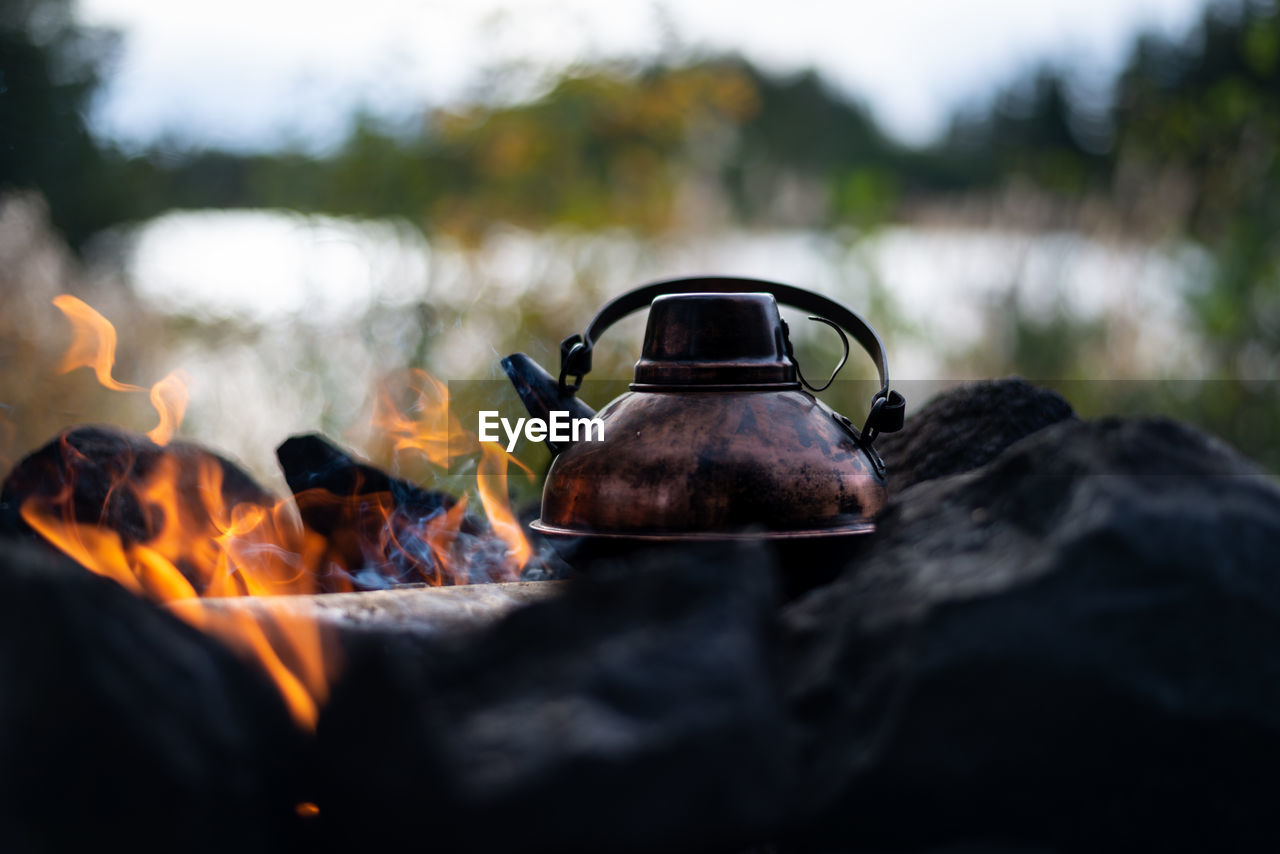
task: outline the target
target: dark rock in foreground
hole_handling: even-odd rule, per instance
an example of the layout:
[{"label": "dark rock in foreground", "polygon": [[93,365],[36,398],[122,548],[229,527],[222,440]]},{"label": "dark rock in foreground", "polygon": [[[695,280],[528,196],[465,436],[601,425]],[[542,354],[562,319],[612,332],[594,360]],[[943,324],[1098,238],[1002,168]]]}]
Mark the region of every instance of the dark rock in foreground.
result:
[{"label": "dark rock in foreground", "polygon": [[[1161,419],[1077,421],[1053,394],[1009,380],[952,391],[909,421],[902,446],[882,445],[904,483],[838,580],[780,607],[769,555],[753,547],[637,551],[566,584],[564,594],[517,611],[489,630],[450,636],[371,626],[344,635],[345,667],[321,716],[312,754],[300,756],[273,690],[216,644],[110,584],[29,548],[0,557],[0,846],[22,850],[52,840],[129,840],[144,848],[159,833],[179,848],[252,849],[293,842],[310,851],[412,850],[532,852],[659,851],[911,851],[1280,850],[1280,825],[1272,821],[1280,774],[1280,487],[1230,448],[1188,427]],[[307,768],[319,816],[303,827],[282,815],[299,793],[290,775]],[[134,800],[159,803],[141,832]],[[60,824],[70,803],[85,803],[82,824]],[[810,570],[795,558],[781,573]]]},{"label": "dark rock in foreground", "polygon": [[889,491],[893,496],[921,481],[968,471],[990,462],[1012,444],[1047,426],[1075,417],[1071,406],[1055,392],[1032,385],[1018,378],[968,383],[940,394],[908,419],[900,432],[883,435],[876,440],[877,447],[887,466]]},{"label": "dark rock in foreground", "polygon": [[302,744],[273,686],[216,642],[169,614],[48,550],[0,537],[0,851],[130,851],[273,852],[285,850],[294,836]]},{"label": "dark rock in foreground", "polygon": [[449,649],[388,638],[349,654],[350,666],[321,719],[318,734],[324,796],[325,835],[340,850],[417,850],[425,845],[446,851],[623,852],[734,850],[777,828],[790,784],[782,700],[772,669],[771,631],[774,597],[768,558],[755,549],[657,551],[629,561],[625,573],[572,582],[562,598],[529,606],[475,642]]},{"label": "dark rock in foreground", "polygon": [[1168,420],[1110,420],[1067,422],[1039,431],[978,471],[919,484],[894,498],[866,555],[843,579],[786,609],[793,719],[803,776],[794,820],[806,845],[884,851],[964,844],[1044,845],[1055,850],[1278,850],[1280,827],[1273,819],[1280,778],[1280,488],[1224,444]]}]

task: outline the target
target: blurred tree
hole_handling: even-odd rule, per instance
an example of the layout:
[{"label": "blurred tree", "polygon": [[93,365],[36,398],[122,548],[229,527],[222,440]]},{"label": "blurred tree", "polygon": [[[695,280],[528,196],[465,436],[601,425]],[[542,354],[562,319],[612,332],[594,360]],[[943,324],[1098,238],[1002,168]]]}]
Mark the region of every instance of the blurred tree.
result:
[{"label": "blurred tree", "polygon": [[740,59],[729,61],[745,75],[758,93],[759,107],[742,125],[740,146],[726,169],[725,179],[743,218],[783,225],[823,226],[835,219],[873,225],[893,211],[898,183],[895,159],[901,150],[885,136],[865,105],[833,89],[812,69],[781,77],[770,75]]},{"label": "blurred tree", "polygon": [[[1280,449],[1273,426],[1280,418],[1275,378],[1280,374],[1280,18],[1275,1],[1223,0],[1206,5],[1196,28],[1183,36],[1145,35],[1137,39],[1115,85],[1106,122],[1073,101],[1069,75],[1050,66],[997,96],[986,111],[959,116],[934,156],[944,173],[949,165],[975,188],[990,188],[1016,178],[1063,204],[1103,190],[1114,214],[1131,232],[1150,240],[1192,240],[1208,248],[1214,259],[1212,276],[1184,294],[1210,357],[1202,372],[1216,381],[1173,392],[1159,384],[1094,384],[1073,389],[1085,411],[1165,411],[1198,421],[1280,471]],[[1106,331],[1065,318],[1047,323],[1024,316],[1016,304],[998,310],[1002,331],[980,355],[985,372],[1017,371],[1032,377],[1104,376],[1110,366],[1089,363],[1092,346]]]},{"label": "blurred tree", "polygon": [[84,27],[75,20],[72,0],[0,0],[0,189],[39,189],[48,201],[54,223],[74,245],[117,218],[108,189],[99,180],[112,165],[94,141],[86,124],[86,114],[117,40],[113,32]]},{"label": "blurred tree", "polygon": [[536,227],[557,223],[589,228],[623,225],[646,232],[664,229],[679,221],[679,190],[700,178],[713,183],[737,127],[758,109],[757,92],[750,78],[735,67],[707,64],[678,67],[657,66],[636,72],[622,65],[574,69],[558,78],[546,94],[531,102],[503,107],[480,106],[436,114],[431,121],[443,163],[444,189],[431,208],[433,226],[471,236],[495,219]]},{"label": "blurred tree", "polygon": [[1086,106],[1073,99],[1067,71],[1046,63],[1029,76],[1000,91],[986,109],[959,113],[953,120],[943,144],[934,151],[940,159],[953,162],[951,171],[963,174],[971,185],[989,185],[1018,177],[1051,192],[1077,194],[1103,184],[1110,173],[1109,131]]},{"label": "blurred tree", "polygon": [[330,162],[321,168],[323,175],[316,185],[321,189],[315,204],[330,211],[366,216],[398,216],[421,226],[425,225],[429,206],[441,183],[443,166],[432,150],[432,142],[425,132],[407,137],[383,126],[371,115],[363,112],[356,115],[349,137]]},{"label": "blurred tree", "polygon": [[1186,234],[1209,246],[1215,257],[1214,277],[1189,293],[1190,303],[1215,360],[1205,373],[1230,379],[1229,387],[1213,394],[1212,427],[1280,467],[1280,446],[1273,427],[1280,417],[1275,381],[1280,374],[1280,15],[1274,2],[1239,1],[1210,4],[1195,32],[1180,41],[1148,36],[1138,42],[1117,87],[1115,111],[1119,154],[1116,196],[1146,199],[1141,212],[1157,233]]}]

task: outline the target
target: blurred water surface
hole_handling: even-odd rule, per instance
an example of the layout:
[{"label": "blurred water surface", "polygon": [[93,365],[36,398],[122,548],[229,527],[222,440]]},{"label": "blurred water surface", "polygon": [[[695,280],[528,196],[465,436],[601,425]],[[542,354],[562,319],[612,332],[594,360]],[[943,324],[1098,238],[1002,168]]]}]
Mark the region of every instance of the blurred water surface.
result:
[{"label": "blurred water surface", "polygon": [[[1203,375],[1182,294],[1210,273],[1207,255],[1188,244],[1147,245],[1066,232],[1044,233],[950,227],[900,226],[868,232],[737,228],[706,234],[641,237],[622,230],[597,232],[494,230],[476,247],[426,236],[404,223],[297,215],[279,211],[193,211],[167,214],[127,233],[118,271],[146,304],[165,315],[237,334],[186,336],[166,357],[193,378],[187,434],[225,448],[261,468],[263,456],[288,433],[316,429],[343,432],[355,426],[379,375],[417,365],[446,381],[501,376],[496,362],[504,354],[521,349],[554,367],[559,339],[582,328],[602,302],[630,287],[660,278],[705,274],[757,277],[801,285],[844,302],[865,316],[885,337],[896,379],[953,383],[1003,367],[994,363],[1013,311],[1028,322],[1104,328],[1093,363],[1108,378],[1195,378]],[[609,333],[595,376],[625,378],[639,349],[643,316]],[[815,358],[828,358],[834,345],[828,340],[809,344]],[[870,368],[855,358],[848,376],[868,376]]]}]

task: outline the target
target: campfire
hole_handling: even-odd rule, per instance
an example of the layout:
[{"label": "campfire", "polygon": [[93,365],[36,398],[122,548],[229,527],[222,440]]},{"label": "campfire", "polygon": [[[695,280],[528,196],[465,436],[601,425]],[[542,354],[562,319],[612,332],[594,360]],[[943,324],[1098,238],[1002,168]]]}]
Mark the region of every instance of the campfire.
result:
[{"label": "campfire", "polygon": [[407,586],[435,586],[517,581],[533,554],[508,498],[508,464],[534,474],[499,445],[478,443],[450,411],[448,385],[417,369],[400,384],[409,402],[401,407],[392,384],[378,390],[370,424],[376,440],[392,444],[398,456],[416,456],[442,469],[461,456],[479,456],[474,487],[485,517],[469,513],[469,497],[428,491],[358,461],[318,436],[294,437],[277,452],[293,495],[282,499],[269,494],[232,463],[215,454],[177,440],[187,401],[186,379],[172,372],[148,388],[124,383],[113,377],[117,331],[107,319],[78,298],[64,294],[52,301],[72,325],[72,340],[59,369],[64,372],[90,367],[103,387],[122,393],[148,394],[159,423],[143,437],[98,427],[70,429],[20,465],[8,481],[6,497],[27,529],[88,569],[171,611],[256,662],[273,679],[298,726],[312,730],[339,663],[337,649],[316,619],[278,610],[266,613],[205,605],[214,599],[337,593]]}]

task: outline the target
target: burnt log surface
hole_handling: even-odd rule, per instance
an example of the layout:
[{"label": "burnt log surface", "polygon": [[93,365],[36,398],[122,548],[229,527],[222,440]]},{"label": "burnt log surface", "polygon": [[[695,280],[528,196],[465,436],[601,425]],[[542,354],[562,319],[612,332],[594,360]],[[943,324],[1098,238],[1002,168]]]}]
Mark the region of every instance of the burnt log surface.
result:
[{"label": "burnt log surface", "polygon": [[[276,449],[276,456],[291,492],[295,495],[317,488],[341,499],[383,493],[391,495],[397,507],[412,515],[428,516],[440,509],[454,506],[455,498],[445,493],[428,491],[406,480],[394,477],[374,466],[358,460],[319,434],[307,434],[289,438]],[[309,518],[304,518],[309,527],[323,534],[331,534],[342,524],[340,520],[325,517],[313,511]]]},{"label": "burnt log surface", "polygon": [[235,463],[196,444],[179,440],[160,447],[144,435],[105,425],[88,425],[66,430],[19,462],[7,476],[0,491],[0,534],[36,537],[21,516],[21,505],[26,499],[37,498],[59,502],[64,489],[70,489],[69,511],[76,521],[106,527],[119,534],[124,545],[152,540],[163,521],[144,511],[136,493],[163,464],[173,464],[177,473],[177,494],[191,505],[192,516],[207,515],[201,501],[200,469],[215,467],[221,480],[221,499],[227,507],[244,502],[271,508],[277,499]]},{"label": "burnt log surface", "polygon": [[303,745],[273,687],[214,640],[104,578],[89,573],[60,555],[24,542],[0,538],[0,851],[288,851],[296,835],[294,806],[300,795]]},{"label": "burnt log surface", "polygon": [[[377,589],[394,584],[429,581],[452,584],[452,574],[432,571],[437,562],[432,548],[417,535],[427,521],[455,506],[456,498],[446,493],[427,490],[405,479],[394,477],[374,466],[357,459],[318,434],[292,436],[276,449],[276,457],[297,503],[303,524],[326,540],[325,572],[338,574],[336,587],[321,578],[326,589],[346,589],[348,583],[358,589]],[[475,520],[469,516],[462,519],[452,540],[474,538],[480,529]]]},{"label": "burnt log surface", "polygon": [[867,552],[841,579],[783,611],[793,723],[805,793],[793,818],[807,849],[916,850],[960,844],[1040,845],[1053,850],[1278,850],[1280,829],[1273,819],[1280,775],[1280,488],[1225,444],[1170,420],[1106,420],[1066,421],[1032,435],[974,472],[920,483],[890,501]]}]

